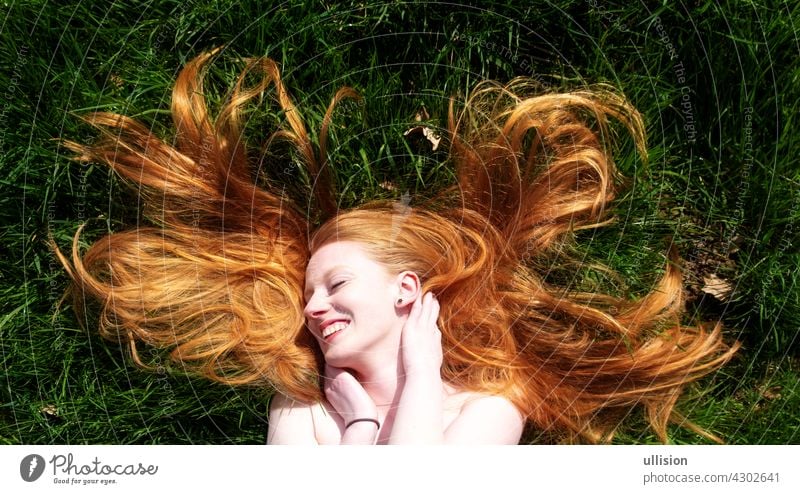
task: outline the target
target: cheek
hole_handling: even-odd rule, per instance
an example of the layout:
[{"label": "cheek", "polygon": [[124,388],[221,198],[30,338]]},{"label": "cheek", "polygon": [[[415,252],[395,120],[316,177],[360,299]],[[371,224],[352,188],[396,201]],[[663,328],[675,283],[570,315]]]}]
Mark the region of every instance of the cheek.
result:
[{"label": "cheek", "polygon": [[396,299],[392,293],[385,293],[378,297],[374,297],[371,309],[376,318],[381,318],[381,320],[387,321],[392,320],[397,318],[396,304]]},{"label": "cheek", "polygon": [[331,301],[342,310],[350,312],[355,316],[366,316],[374,319],[378,317],[382,319],[394,314],[394,301],[391,294],[383,290],[374,288],[367,290],[355,290],[344,292]]},{"label": "cheek", "polygon": [[397,291],[393,284],[381,278],[375,279],[354,279],[345,285],[331,297],[331,302],[340,305],[344,309],[354,309],[357,307],[361,310],[368,308],[384,310],[388,307],[393,307],[396,300]]}]

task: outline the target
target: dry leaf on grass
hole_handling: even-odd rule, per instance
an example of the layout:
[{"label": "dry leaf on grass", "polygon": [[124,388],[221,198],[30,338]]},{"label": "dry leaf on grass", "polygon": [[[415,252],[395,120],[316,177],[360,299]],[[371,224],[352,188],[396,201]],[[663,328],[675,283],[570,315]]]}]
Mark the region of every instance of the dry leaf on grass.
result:
[{"label": "dry leaf on grass", "polygon": [[782,386],[776,385],[777,386],[772,386],[761,391],[761,396],[767,400],[771,400],[780,399],[781,397]]},{"label": "dry leaf on grass", "polygon": [[434,130],[428,127],[417,126],[406,131],[403,135],[408,138],[418,138],[420,134],[424,138],[428,140],[432,147],[432,151],[436,151],[442,138]]},{"label": "dry leaf on grass", "polygon": [[703,292],[712,296],[719,301],[726,301],[732,290],[732,284],[727,280],[720,278],[714,274],[703,277],[704,285],[701,290]]},{"label": "dry leaf on grass", "polygon": [[[424,138],[432,145],[432,151],[437,151],[441,138],[439,134],[429,127],[419,125],[421,126],[416,126],[406,131],[403,135],[407,138],[413,138],[417,139]],[[414,121],[421,122],[424,120],[428,120],[430,117],[425,107],[421,107],[419,111],[415,114]]]}]

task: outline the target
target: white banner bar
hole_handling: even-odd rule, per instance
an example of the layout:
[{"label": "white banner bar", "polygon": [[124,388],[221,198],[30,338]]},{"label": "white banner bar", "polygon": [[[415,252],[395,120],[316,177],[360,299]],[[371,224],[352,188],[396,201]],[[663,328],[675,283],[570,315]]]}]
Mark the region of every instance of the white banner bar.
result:
[{"label": "white banner bar", "polygon": [[0,448],[0,484],[5,492],[101,492],[108,493],[187,492],[193,488],[200,492],[282,492],[368,493],[375,494],[444,492],[469,493],[574,491],[598,492],[598,488],[615,492],[800,493],[800,446],[522,446],[500,447],[297,447],[275,446],[4,446]]}]

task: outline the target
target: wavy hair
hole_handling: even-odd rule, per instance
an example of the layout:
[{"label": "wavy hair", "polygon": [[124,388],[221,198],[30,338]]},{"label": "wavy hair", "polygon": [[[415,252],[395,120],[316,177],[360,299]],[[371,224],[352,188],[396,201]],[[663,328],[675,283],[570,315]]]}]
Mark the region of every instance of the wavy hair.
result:
[{"label": "wavy hair", "polygon": [[[128,343],[135,362],[145,365],[136,352],[138,343],[171,350],[171,359],[213,380],[233,384],[267,384],[298,401],[313,402],[323,399],[319,381],[322,357],[303,324],[303,272],[313,251],[335,240],[360,241],[369,254],[392,271],[414,270],[441,302],[440,326],[443,334],[443,379],[461,389],[507,396],[536,428],[594,441],[607,441],[621,418],[637,405],[644,405],[651,426],[663,441],[678,398],[686,385],[723,365],[738,347],[724,344],[720,330],[682,326],[682,281],[674,252],[657,287],[635,302],[598,293],[575,293],[547,283],[536,262],[572,240],[574,230],[599,227],[610,220],[606,207],[615,195],[616,172],[609,151],[612,118],[623,125],[644,157],[645,144],[643,119],[623,97],[608,88],[523,96],[529,88],[523,79],[504,86],[490,82],[477,87],[459,112],[450,101],[447,131],[457,182],[424,205],[412,207],[386,202],[370,202],[346,212],[336,212],[336,190],[327,160],[327,132],[335,106],[343,98],[359,98],[351,88],[339,89],[324,115],[316,147],[281,81],[277,64],[268,58],[250,60],[215,119],[210,118],[203,92],[204,68],[214,53],[206,53],[186,64],[173,89],[172,110],[176,136],[173,145],[160,139],[139,123],[121,115],[97,112],[84,118],[105,136],[92,146],[66,142],[79,160],[105,163],[140,190],[149,224],[102,237],[80,255],[78,230],[73,240],[71,260],[53,248],[73,280],[74,305],[83,320],[85,295],[100,302],[99,334]],[[267,147],[277,138],[291,143],[307,170],[316,218],[303,217],[298,199],[289,197],[276,186],[257,186],[252,161],[242,141],[242,106],[271,86],[288,125],[268,136]],[[256,86],[244,88],[244,79],[254,73],[262,74]]]}]

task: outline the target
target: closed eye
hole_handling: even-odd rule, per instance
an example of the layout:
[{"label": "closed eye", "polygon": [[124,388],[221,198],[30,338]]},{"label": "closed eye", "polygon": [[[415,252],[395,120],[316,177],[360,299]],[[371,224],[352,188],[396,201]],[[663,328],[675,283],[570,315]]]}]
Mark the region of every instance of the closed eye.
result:
[{"label": "closed eye", "polygon": [[331,290],[335,290],[336,289],[340,286],[346,282],[344,281],[339,281],[331,285]]}]

